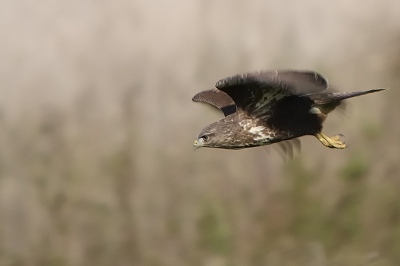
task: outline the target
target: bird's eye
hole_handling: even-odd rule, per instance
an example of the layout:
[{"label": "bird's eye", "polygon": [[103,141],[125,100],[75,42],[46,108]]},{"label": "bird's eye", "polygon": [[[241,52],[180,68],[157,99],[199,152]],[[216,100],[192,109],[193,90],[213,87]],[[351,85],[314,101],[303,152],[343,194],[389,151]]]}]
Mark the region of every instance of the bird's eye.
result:
[{"label": "bird's eye", "polygon": [[209,140],[209,136],[205,135],[204,135],[200,137],[204,142],[207,142]]}]

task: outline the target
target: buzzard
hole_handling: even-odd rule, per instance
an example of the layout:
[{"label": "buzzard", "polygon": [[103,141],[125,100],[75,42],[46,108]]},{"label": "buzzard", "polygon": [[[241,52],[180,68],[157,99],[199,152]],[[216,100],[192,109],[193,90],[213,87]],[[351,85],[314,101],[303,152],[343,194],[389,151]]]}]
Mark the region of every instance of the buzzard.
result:
[{"label": "buzzard", "polygon": [[200,92],[193,97],[192,101],[206,103],[218,108],[225,114],[224,118],[205,127],[194,142],[196,148],[202,147],[232,149],[239,149],[260,146],[296,138],[306,135],[313,135],[325,146],[331,148],[344,149],[347,145],[341,141],[342,134],[329,137],[322,132],[322,125],[329,113],[334,110],[344,99],[385,90],[381,88],[357,92],[324,92],[328,87],[328,81],[318,73],[311,71],[281,70],[259,71],[235,75],[218,81],[213,89]]}]

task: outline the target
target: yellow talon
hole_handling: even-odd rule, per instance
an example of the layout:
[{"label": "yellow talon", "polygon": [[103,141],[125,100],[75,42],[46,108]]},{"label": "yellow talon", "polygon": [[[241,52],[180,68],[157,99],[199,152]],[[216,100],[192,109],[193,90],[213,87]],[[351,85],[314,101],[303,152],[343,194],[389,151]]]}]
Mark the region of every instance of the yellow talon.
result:
[{"label": "yellow talon", "polygon": [[315,134],[315,136],[324,146],[331,148],[343,149],[347,147],[345,143],[344,143],[339,139],[344,136],[342,135],[335,135],[330,138],[323,133],[322,132]]}]

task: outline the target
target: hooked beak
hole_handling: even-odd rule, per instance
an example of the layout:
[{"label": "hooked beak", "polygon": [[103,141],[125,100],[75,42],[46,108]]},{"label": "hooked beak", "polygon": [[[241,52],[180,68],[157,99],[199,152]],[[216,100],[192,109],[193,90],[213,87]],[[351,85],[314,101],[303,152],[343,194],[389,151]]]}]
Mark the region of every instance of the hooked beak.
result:
[{"label": "hooked beak", "polygon": [[202,140],[195,140],[193,145],[194,147],[194,149],[198,149],[198,148],[202,147],[202,142],[203,144]]}]

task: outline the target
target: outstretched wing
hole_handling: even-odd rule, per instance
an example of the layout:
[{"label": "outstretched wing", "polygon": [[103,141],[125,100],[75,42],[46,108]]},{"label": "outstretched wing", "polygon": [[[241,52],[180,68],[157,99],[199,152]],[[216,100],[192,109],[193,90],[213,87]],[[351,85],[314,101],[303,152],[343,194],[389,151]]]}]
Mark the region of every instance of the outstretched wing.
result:
[{"label": "outstretched wing", "polygon": [[281,99],[291,95],[297,95],[299,96],[319,92],[328,88],[328,83],[326,79],[318,73],[309,71],[279,70],[271,71],[259,71],[236,75],[221,80],[216,83],[216,88],[226,93],[232,98],[236,105],[238,110],[242,111],[250,115],[258,115],[258,113],[266,113],[275,103]]},{"label": "outstretched wing", "polygon": [[346,92],[324,93],[312,95],[310,95],[310,98],[317,104],[327,104],[333,102],[339,102],[346,99],[363,95],[378,92],[386,89],[382,88],[379,88],[377,89],[373,89],[365,91],[347,92]]},{"label": "outstretched wing", "polygon": [[365,91],[349,92],[345,92],[325,93],[321,93],[309,95],[310,99],[312,99],[315,104],[313,105],[319,108],[323,113],[327,114],[333,110],[338,106],[341,105],[341,106],[344,111],[345,107],[345,103],[343,100],[350,98],[359,96],[380,91],[385,90],[384,88],[377,88],[379,89],[374,89]]},{"label": "outstretched wing", "polygon": [[214,88],[209,90],[203,91],[195,95],[192,99],[195,102],[200,102],[209,104],[221,110],[224,114],[226,116],[236,112],[236,107],[235,103],[231,97],[229,95],[222,91]]}]

